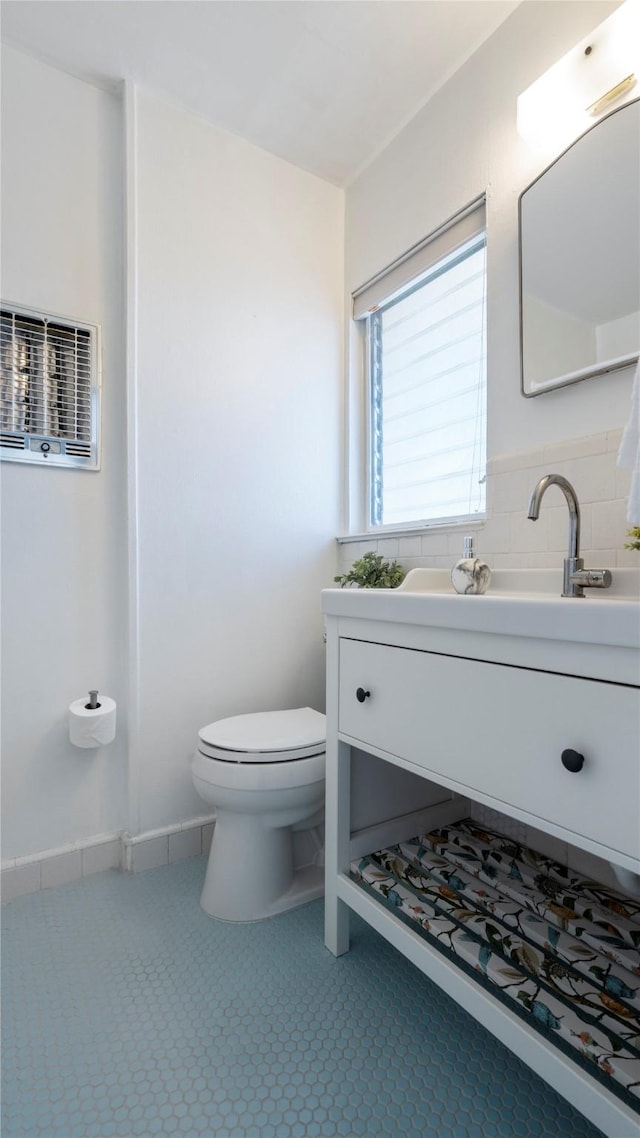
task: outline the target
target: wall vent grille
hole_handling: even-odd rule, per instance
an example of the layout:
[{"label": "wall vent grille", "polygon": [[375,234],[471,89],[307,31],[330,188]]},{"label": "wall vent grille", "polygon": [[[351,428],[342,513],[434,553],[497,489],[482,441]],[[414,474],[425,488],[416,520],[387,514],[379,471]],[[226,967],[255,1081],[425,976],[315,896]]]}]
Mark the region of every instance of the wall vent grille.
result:
[{"label": "wall vent grille", "polygon": [[9,460],[99,470],[99,419],[100,397],[99,365],[99,331],[97,327],[2,302],[0,317],[0,457]]}]

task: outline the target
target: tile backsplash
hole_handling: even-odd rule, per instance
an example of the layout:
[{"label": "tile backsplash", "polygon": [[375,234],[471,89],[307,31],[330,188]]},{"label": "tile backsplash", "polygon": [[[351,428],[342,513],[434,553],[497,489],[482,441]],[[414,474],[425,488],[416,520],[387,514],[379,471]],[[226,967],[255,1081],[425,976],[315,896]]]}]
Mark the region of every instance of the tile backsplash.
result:
[{"label": "tile backsplash", "polygon": [[450,568],[463,553],[463,535],[467,530],[474,533],[476,552],[494,568],[560,568],[567,551],[569,527],[567,506],[559,488],[551,487],[545,496],[538,521],[532,522],[526,516],[529,497],[538,479],[548,472],[565,475],[575,488],[581,508],[581,553],[587,565],[610,568],[639,566],[638,552],[624,550],[627,530],[626,507],[631,475],[616,465],[622,429],[570,440],[530,451],[497,456],[487,462],[487,519],[483,522],[452,526],[435,527],[430,531],[404,536],[366,537],[341,542],[339,548],[339,572],[345,572],[369,548],[388,558],[396,558],[408,569],[415,567]]}]

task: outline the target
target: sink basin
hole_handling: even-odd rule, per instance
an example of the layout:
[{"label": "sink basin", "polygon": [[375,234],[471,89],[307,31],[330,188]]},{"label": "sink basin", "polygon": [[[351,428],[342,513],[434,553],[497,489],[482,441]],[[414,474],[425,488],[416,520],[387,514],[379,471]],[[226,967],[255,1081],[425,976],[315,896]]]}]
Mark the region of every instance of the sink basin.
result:
[{"label": "sink basin", "polygon": [[[485,597],[546,596],[561,596],[563,575],[561,566],[556,569],[496,569],[492,571],[491,581]],[[409,572],[396,592],[449,594],[456,595],[450,577],[450,571],[445,569],[415,568]],[[640,599],[640,569],[624,568],[612,570],[612,583],[609,589],[585,589],[585,600]]]}]

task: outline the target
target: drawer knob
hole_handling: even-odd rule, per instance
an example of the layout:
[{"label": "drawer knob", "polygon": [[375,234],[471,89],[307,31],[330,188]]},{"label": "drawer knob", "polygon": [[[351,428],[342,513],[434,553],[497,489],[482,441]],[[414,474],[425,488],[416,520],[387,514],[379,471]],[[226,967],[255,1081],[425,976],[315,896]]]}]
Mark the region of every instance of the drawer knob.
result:
[{"label": "drawer knob", "polygon": [[573,749],[566,749],[562,752],[561,759],[564,768],[573,773],[577,773],[582,769],[584,762],[584,756]]},{"label": "drawer knob", "polygon": [[361,687],[357,687],[356,696],[358,702],[363,703],[366,698],[370,697],[370,691],[366,690]]}]

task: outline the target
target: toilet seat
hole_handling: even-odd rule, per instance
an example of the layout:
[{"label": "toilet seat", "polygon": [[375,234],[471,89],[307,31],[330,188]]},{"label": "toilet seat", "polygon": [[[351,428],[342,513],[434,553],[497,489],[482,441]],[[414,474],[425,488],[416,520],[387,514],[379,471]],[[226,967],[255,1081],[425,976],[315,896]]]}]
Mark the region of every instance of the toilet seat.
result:
[{"label": "toilet seat", "polygon": [[288,763],[324,754],[326,733],[326,721],[324,715],[310,708],[299,708],[290,710],[242,715],[216,721],[200,729],[198,750],[201,755],[216,761],[237,764],[265,764]]}]

